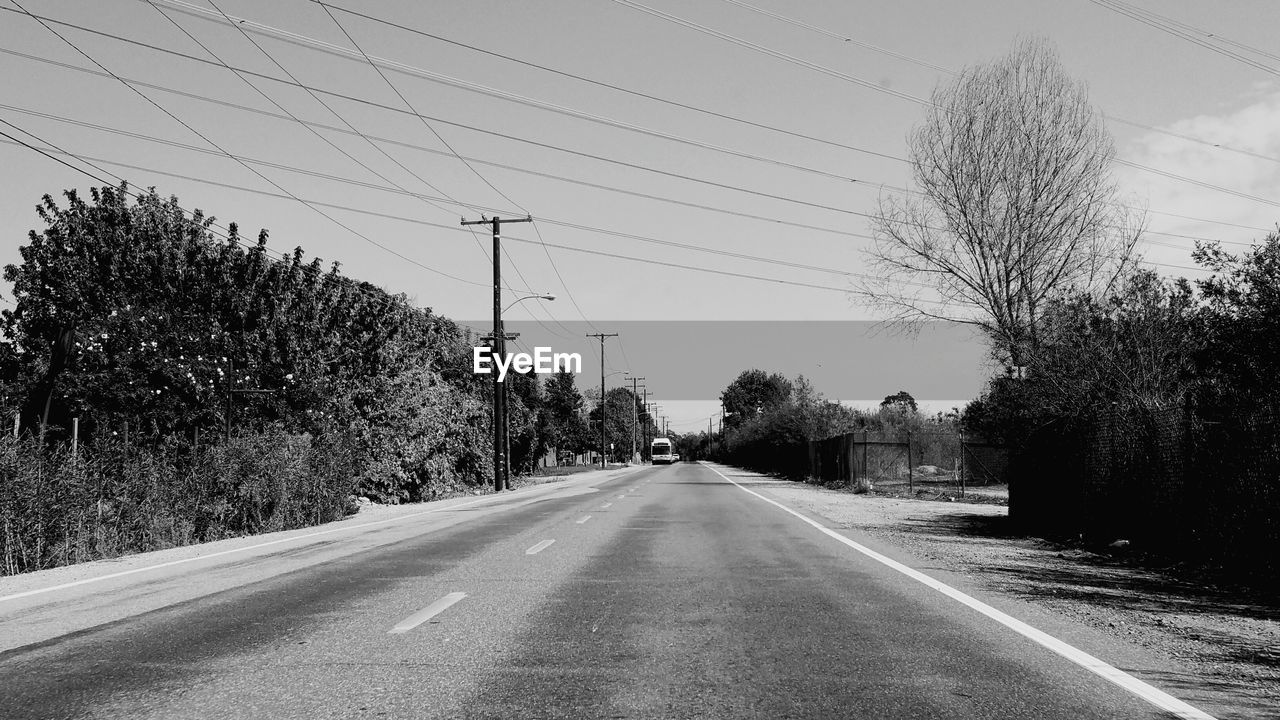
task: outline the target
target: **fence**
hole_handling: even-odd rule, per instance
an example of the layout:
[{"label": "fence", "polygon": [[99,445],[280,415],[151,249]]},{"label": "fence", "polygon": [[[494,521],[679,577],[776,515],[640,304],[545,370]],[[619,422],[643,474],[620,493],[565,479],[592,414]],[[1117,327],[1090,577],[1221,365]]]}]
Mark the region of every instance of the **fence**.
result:
[{"label": "fence", "polygon": [[1173,550],[1186,557],[1264,560],[1274,573],[1280,566],[1263,549],[1280,545],[1280,426],[1273,411],[1262,408],[1176,408],[1122,412],[1113,410],[1082,421],[1057,423],[1035,432],[1013,457],[1010,515],[1025,531],[1105,542],[1121,539]]},{"label": "fence", "polygon": [[846,484],[888,492],[933,493],[960,496],[976,493],[998,499],[1004,496],[1003,488],[1008,482],[1009,459],[1004,447],[959,432],[893,433],[863,431],[846,434],[808,443],[808,476],[827,483]]}]

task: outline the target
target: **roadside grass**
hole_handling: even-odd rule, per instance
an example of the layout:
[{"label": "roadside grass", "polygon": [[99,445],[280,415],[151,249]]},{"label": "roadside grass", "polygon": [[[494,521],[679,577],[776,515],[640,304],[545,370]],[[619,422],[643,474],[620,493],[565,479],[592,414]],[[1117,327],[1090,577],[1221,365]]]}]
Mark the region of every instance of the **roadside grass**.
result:
[{"label": "roadside grass", "polygon": [[553,467],[537,468],[532,475],[522,477],[557,477],[577,474],[598,469],[598,466],[592,465],[575,465],[573,466],[557,466]]}]

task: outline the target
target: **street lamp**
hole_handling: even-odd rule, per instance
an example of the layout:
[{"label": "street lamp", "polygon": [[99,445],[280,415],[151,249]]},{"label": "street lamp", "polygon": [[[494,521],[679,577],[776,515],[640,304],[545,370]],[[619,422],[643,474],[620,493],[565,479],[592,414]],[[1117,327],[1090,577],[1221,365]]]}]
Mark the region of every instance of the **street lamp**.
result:
[{"label": "street lamp", "polygon": [[540,299],[550,301],[554,301],[557,296],[550,294],[532,294],[517,299],[508,305],[502,312],[505,313],[517,304],[525,300],[534,299]]}]

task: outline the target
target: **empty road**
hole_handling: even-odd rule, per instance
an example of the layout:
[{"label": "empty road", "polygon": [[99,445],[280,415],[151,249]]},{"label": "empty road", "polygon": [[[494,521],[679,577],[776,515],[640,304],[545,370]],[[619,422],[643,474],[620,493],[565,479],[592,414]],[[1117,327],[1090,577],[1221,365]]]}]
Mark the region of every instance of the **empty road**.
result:
[{"label": "empty road", "polygon": [[769,501],[765,485],[738,484],[729,469],[686,463],[616,472],[490,497],[445,503],[391,520],[300,531],[279,542],[266,535],[215,557],[151,567],[134,557],[123,575],[107,563],[82,580],[0,586],[0,718],[28,718],[1126,718],[1205,717],[1144,696],[1146,685],[1120,670],[1100,669],[1052,645],[1063,634],[1040,624],[1021,630],[973,594],[927,584],[936,572],[872,556],[874,544],[853,530],[827,529]]}]

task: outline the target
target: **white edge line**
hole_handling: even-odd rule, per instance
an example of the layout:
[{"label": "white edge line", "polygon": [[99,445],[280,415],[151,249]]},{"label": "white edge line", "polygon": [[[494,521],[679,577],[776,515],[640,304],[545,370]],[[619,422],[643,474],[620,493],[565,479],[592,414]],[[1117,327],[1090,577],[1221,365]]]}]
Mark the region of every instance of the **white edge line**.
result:
[{"label": "white edge line", "polygon": [[548,539],[539,542],[525,551],[526,555],[530,555],[537,554],[551,545],[556,541],[553,539]]},{"label": "white edge line", "polygon": [[401,634],[405,633],[442,612],[467,596],[466,592],[452,592],[403,620],[391,629],[387,634]]},{"label": "white edge line", "polygon": [[613,503],[611,502],[605,502],[602,506],[602,508],[606,508],[611,507]]},{"label": "white edge line", "polygon": [[592,517],[591,515],[587,515],[577,521],[576,520],[576,524],[583,524],[587,522]]},{"label": "white edge line", "polygon": [[923,573],[868,548],[838,533],[786,506],[751,490],[731,479],[709,464],[701,463],[725,480],[757,498],[773,505],[796,517],[827,535],[872,559],[936,590],[996,621],[1065,658],[1179,718],[1190,720],[1216,720],[1213,716],[1134,677],[1103,661]]},{"label": "white edge line", "polygon": [[164,568],[218,557],[350,530],[360,529],[451,510],[472,505],[492,499],[510,497],[510,495],[490,495],[467,502],[360,524],[343,526],[242,547],[147,566],[37,589],[30,590],[0,597],[0,603],[36,595]]}]

